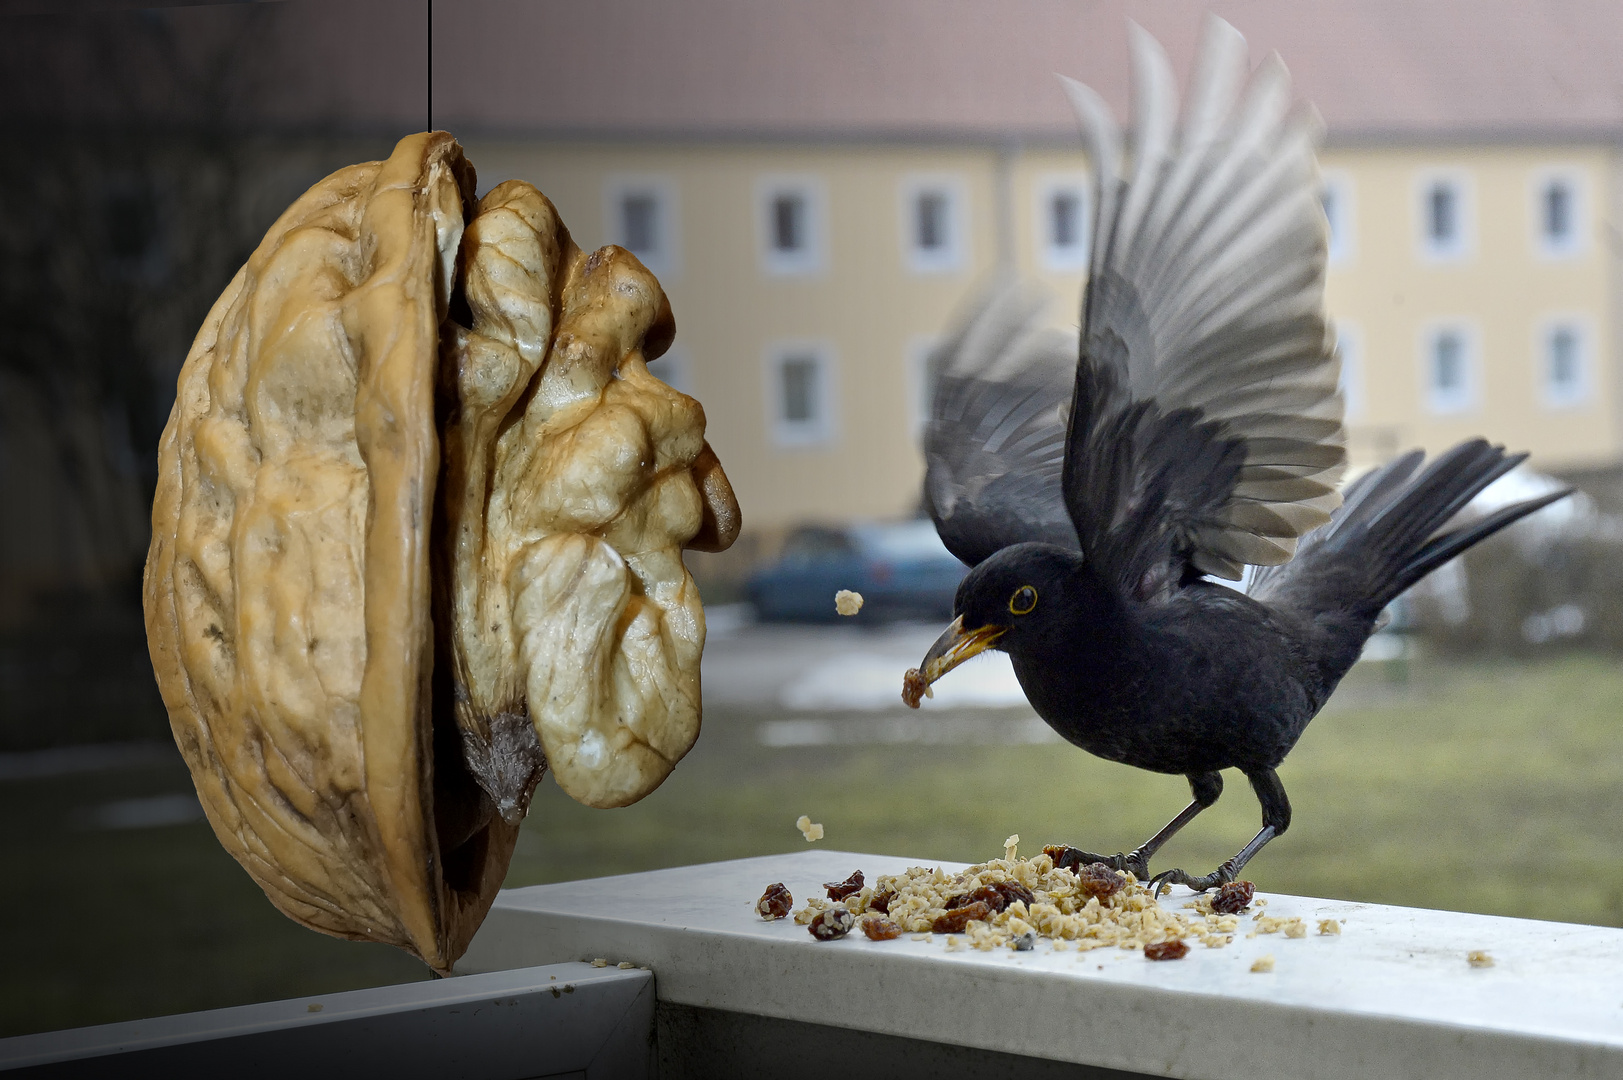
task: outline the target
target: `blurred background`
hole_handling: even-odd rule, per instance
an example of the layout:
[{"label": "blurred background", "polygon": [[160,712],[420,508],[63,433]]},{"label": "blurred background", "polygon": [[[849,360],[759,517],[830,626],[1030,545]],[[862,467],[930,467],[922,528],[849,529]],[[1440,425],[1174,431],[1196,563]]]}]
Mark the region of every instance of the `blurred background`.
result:
[{"label": "blurred background", "polygon": [[[1061,744],[1026,706],[1007,666],[990,657],[955,672],[918,714],[899,708],[899,679],[939,631],[957,574],[917,515],[930,348],[990,274],[1011,270],[1050,286],[1055,324],[1074,326],[1091,224],[1089,169],[1053,72],[1080,78],[1128,111],[1127,18],[1144,23],[1186,72],[1207,4],[1108,0],[726,0],[291,2],[150,7],[0,2],[0,499],[0,848],[11,877],[0,898],[9,961],[0,982],[0,1035],[425,978],[421,965],[386,948],[321,938],[281,917],[211,836],[172,744],[147,658],[138,596],[159,438],[192,334],[267,227],[295,197],[336,167],[385,156],[399,136],[433,126],[459,135],[485,189],[516,176],[542,188],[583,247],[621,243],[659,275],[677,314],[677,344],[654,371],[706,405],[709,434],[744,506],[745,534],[729,553],[689,556],[709,608],[704,738],[660,791],[625,811],[587,811],[544,783],[507,880],[515,885],[803,848],[793,819],[808,812],[836,848],[968,861],[999,855],[1003,836],[1128,850],[1184,804],[1184,781],[1111,766]],[[1353,460],[1358,467],[1480,434],[1533,454],[1486,502],[1569,483],[1578,494],[1516,527],[1410,594],[1283,769],[1298,824],[1251,869],[1262,889],[1623,926],[1623,230],[1623,6],[1598,0],[1239,1],[1210,5],[1248,36],[1255,60],[1276,49],[1325,120],[1324,201],[1330,233],[1329,306],[1341,336]],[[1255,805],[1239,790],[1170,845],[1167,858],[1202,869],[1228,856],[1255,827]],[[832,591],[847,586],[871,597],[863,618],[833,624]]]}]

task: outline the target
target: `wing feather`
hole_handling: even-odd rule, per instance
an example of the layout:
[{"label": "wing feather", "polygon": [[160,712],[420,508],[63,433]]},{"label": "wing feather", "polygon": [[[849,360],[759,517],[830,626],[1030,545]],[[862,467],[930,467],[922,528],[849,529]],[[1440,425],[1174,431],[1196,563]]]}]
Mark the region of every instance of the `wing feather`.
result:
[{"label": "wing feather", "polygon": [[952,334],[931,359],[934,387],[924,441],[927,468],[923,501],[948,549],[972,566],[1009,544],[1037,540],[1077,547],[1077,540],[1062,498],[1061,479],[1066,442],[1065,406],[1070,392],[1077,348],[1074,334],[1042,325],[1042,313],[1052,299],[1034,286],[1001,282],[987,292],[958,331]]},{"label": "wing feather", "polygon": [[1124,179],[1120,129],[1097,93],[1066,80],[1095,168],[1097,218],[1062,477],[1064,500],[1085,553],[1122,587],[1143,598],[1174,587],[1193,571],[1238,578],[1246,564],[1271,565],[1289,560],[1299,537],[1329,519],[1345,457],[1338,359],[1323,308],[1326,236],[1314,150],[1323,126],[1311,109],[1293,109],[1289,75],[1276,55],[1249,72],[1245,41],[1230,25],[1210,18],[1180,125],[1172,67],[1160,45],[1136,24],[1129,29],[1134,73],[1133,161]]}]

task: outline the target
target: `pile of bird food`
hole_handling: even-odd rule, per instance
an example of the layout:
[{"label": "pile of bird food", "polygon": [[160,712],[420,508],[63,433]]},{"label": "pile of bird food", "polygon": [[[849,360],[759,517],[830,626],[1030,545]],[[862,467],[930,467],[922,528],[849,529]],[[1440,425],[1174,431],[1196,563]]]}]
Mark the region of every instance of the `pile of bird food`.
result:
[{"label": "pile of bird food", "polygon": [[[1183,914],[1163,908],[1134,876],[1098,863],[1080,865],[1074,849],[1050,846],[1035,858],[1019,859],[1011,842],[1003,857],[956,872],[918,866],[867,884],[860,869],[845,881],[825,884],[828,898],[812,897],[793,917],[821,941],[842,937],[858,927],[872,940],[888,940],[910,932],[919,940],[944,933],[948,948],[1030,950],[1039,938],[1049,938],[1055,951],[1103,948],[1143,949],[1151,959],[1175,959],[1187,954],[1186,938],[1215,949],[1229,944],[1239,927],[1239,914],[1253,903],[1253,885],[1237,881],[1185,905]],[[779,884],[769,887],[756,907],[768,919],[785,917],[793,907],[788,890]]]}]

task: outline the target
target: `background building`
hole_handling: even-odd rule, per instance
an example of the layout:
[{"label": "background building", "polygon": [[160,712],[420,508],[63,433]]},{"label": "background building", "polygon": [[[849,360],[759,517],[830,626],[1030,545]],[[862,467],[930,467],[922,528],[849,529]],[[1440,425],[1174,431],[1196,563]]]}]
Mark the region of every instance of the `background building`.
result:
[{"label": "background building", "polygon": [[[40,448],[38,386],[13,385],[0,412],[1,477],[51,503],[54,527],[5,540],[39,579],[69,551],[125,563],[144,546],[129,509],[146,504],[152,452],[189,334],[250,243],[293,196],[334,166],[382,154],[397,136],[432,125],[456,132],[479,169],[482,190],[513,176],[538,184],[585,247],[617,242],[640,254],[670,293],[680,330],[660,371],[706,404],[711,436],[745,508],[746,541],[727,557],[699,560],[702,574],[733,575],[797,521],[901,517],[915,512],[923,463],[917,443],[929,346],[995,268],[1011,268],[1052,285],[1056,323],[1075,323],[1091,224],[1089,168],[1055,72],[1083,79],[1129,115],[1127,20],[1136,18],[1162,42],[1185,78],[1208,6],[1199,2],[891,0],[532,3],[468,0],[434,6],[351,0],[11,20],[8,111],[52,134],[139,129],[144,150],[102,169],[77,221],[102,229],[100,297],[118,300],[117,316],[91,325],[144,332],[142,378],[79,393],[85,428],[74,443]],[[1544,470],[1603,469],[1623,456],[1618,208],[1622,196],[1623,6],[1578,0],[1551,3],[1237,0],[1214,8],[1247,36],[1255,60],[1276,49],[1326,122],[1325,201],[1333,236],[1328,302],[1342,334],[1353,458],[1363,464],[1478,433],[1530,451]],[[20,312],[72,309],[16,290]],[[117,574],[58,568],[54,580],[106,581]],[[205,237],[223,237],[209,259],[180,259]],[[188,269],[187,292],[176,293],[174,267]],[[128,415],[97,433],[96,415]],[[102,484],[74,497],[78,475]]]},{"label": "background building", "polygon": [[[436,57],[483,50],[489,62],[434,96],[435,120],[461,133],[484,183],[518,175],[545,189],[584,243],[619,242],[644,255],[668,286],[681,327],[669,377],[706,402],[713,440],[735,481],[752,531],[767,535],[798,520],[907,515],[915,508],[922,463],[915,436],[925,397],[922,357],[958,307],[999,264],[1045,280],[1056,290],[1055,321],[1075,323],[1091,215],[1088,167],[1054,71],[1086,80],[1128,115],[1126,20],[1137,19],[1166,45],[1181,76],[1188,74],[1204,4],[928,3],[691,5],[646,10],[595,4],[564,13],[504,7],[435,30]],[[1623,44],[1623,9],[1602,4],[1386,3],[1251,3],[1218,6],[1252,43],[1254,61],[1275,48],[1326,121],[1325,200],[1333,235],[1328,300],[1343,340],[1353,459],[1368,465],[1416,444],[1434,450],[1474,433],[1530,450],[1542,469],[1605,466],[1623,453],[1618,376],[1618,135],[1623,132],[1623,84],[1609,60]]]}]

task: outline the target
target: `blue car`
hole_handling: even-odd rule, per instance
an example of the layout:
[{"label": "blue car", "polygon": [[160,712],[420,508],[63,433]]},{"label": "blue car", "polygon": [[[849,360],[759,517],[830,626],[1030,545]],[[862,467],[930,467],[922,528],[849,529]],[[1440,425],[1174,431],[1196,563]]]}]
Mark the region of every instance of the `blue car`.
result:
[{"label": "blue car", "polygon": [[950,620],[956,588],[968,569],[943,546],[931,521],[923,519],[897,524],[860,524],[847,527],[802,526],[789,535],[778,561],[753,573],[745,587],[759,619],[766,621],[831,622],[839,620],[833,598],[838,590],[851,589],[865,597],[858,621],[881,622],[905,619]]}]

